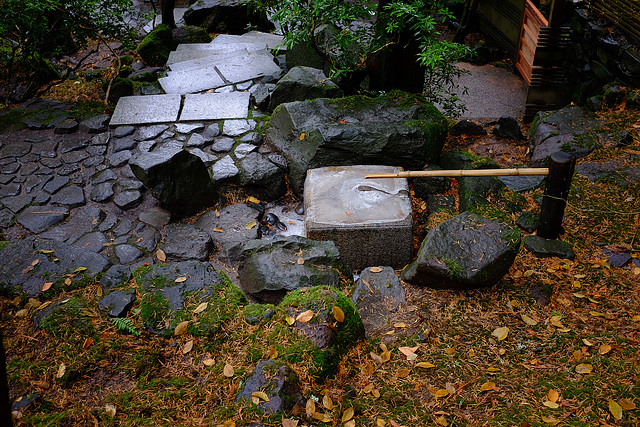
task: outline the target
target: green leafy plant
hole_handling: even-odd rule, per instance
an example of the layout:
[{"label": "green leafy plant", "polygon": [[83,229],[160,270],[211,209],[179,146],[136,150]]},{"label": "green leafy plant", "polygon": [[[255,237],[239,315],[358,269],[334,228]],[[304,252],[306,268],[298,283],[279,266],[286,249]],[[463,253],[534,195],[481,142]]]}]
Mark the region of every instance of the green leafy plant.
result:
[{"label": "green leafy plant", "polygon": [[136,336],[140,336],[140,332],[139,332],[131,319],[127,318],[116,317],[111,319],[112,323],[120,330],[130,333]]},{"label": "green leafy plant", "polygon": [[[330,75],[347,93],[353,92],[366,75],[371,73],[376,64],[375,57],[395,48],[401,50],[410,45],[418,46],[415,62],[425,70],[425,95],[428,100],[439,104],[448,115],[456,116],[465,109],[454,92],[454,79],[465,72],[452,64],[471,55],[472,51],[464,45],[439,39],[438,24],[452,16],[443,0],[417,0],[372,2],[368,0],[358,0],[346,2],[339,0],[253,0],[255,7],[265,8],[273,13],[274,20],[282,26],[286,45],[290,48],[301,43],[309,45],[330,67]],[[376,16],[376,22],[372,23],[372,16]]]},{"label": "green leafy plant", "polygon": [[135,38],[135,31],[128,21],[134,14],[130,0],[112,0],[107,2],[100,0],[1,0],[0,5],[0,82],[4,88],[5,101],[12,95],[9,88],[22,85],[21,92],[30,93],[34,88],[55,78],[63,81],[81,64],[86,57],[68,66],[59,61],[54,68],[51,64],[50,59],[70,54],[87,47],[90,40],[97,40],[108,46],[107,40],[114,39],[130,44]]}]

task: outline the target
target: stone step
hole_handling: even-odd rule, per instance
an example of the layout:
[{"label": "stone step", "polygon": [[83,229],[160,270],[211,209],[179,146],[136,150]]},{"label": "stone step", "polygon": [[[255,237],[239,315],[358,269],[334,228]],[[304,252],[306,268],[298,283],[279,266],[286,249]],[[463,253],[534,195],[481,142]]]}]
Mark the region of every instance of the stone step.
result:
[{"label": "stone step", "polygon": [[170,59],[173,58],[178,59],[185,58],[184,60],[167,63],[171,71],[179,71],[203,68],[209,68],[238,56],[243,56],[249,53],[246,49],[243,48],[232,51],[224,50],[187,50],[171,52]]},{"label": "stone step", "polygon": [[169,76],[161,78],[158,81],[164,91],[168,94],[177,94],[182,95],[204,91],[228,85],[217,70],[214,67],[209,69],[200,69],[196,72],[193,70],[187,70],[178,72],[174,72]]},{"label": "stone step", "polygon": [[115,109],[110,122],[110,126],[144,124],[171,122],[176,121],[180,112],[181,96],[176,94],[168,94],[164,95],[132,96],[120,98]]},{"label": "stone step", "polygon": [[250,94],[247,92],[232,92],[230,93],[222,93],[190,94],[185,96],[184,105],[180,117],[180,121],[213,120],[239,118],[247,118],[248,116]]}]

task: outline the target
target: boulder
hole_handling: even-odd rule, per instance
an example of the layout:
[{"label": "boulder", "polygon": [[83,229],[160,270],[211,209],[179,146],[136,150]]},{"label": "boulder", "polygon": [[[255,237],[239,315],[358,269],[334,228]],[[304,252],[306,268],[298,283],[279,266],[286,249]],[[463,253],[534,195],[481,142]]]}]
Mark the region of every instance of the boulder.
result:
[{"label": "boulder", "polygon": [[528,235],[523,239],[524,246],[528,251],[534,254],[537,258],[556,257],[572,260],[575,258],[575,254],[570,243],[551,239],[546,239],[542,237],[533,235]]},{"label": "boulder", "polygon": [[284,171],[257,152],[252,152],[239,162],[240,172],[240,183],[245,186],[247,193],[256,197],[261,200],[268,201],[276,200],[286,193],[286,180]]},{"label": "boulder", "polygon": [[172,40],[175,45],[183,44],[196,43],[211,43],[211,38],[205,29],[201,27],[195,26],[191,26],[187,25],[187,26],[178,27],[172,30]]},{"label": "boulder", "polygon": [[261,400],[256,406],[259,411],[271,414],[287,410],[291,410],[297,403],[299,407],[303,407],[305,403],[297,377],[294,371],[281,361],[268,360],[259,362],[240,393],[236,397],[236,401],[246,400],[251,402],[252,398],[252,393],[265,391],[269,399],[268,401]]},{"label": "boulder", "polygon": [[239,35],[245,33],[247,28],[250,27],[263,31],[269,32],[274,28],[273,24],[268,20],[265,14],[252,7],[248,0],[198,0],[186,11],[183,17],[185,24],[192,26],[205,26],[208,33],[226,33]]},{"label": "boulder", "polygon": [[319,69],[301,66],[297,66],[292,69],[283,77],[279,80],[274,89],[270,99],[269,110],[273,111],[276,107],[282,103],[320,98],[338,98],[344,96],[342,90]]},{"label": "boulder", "polygon": [[279,302],[287,292],[300,288],[317,285],[339,286],[343,277],[352,277],[351,271],[341,258],[338,250],[332,241],[315,241],[300,236],[276,237],[271,240],[251,240],[245,244],[242,254],[243,258],[238,271],[238,275],[243,291],[259,299],[270,303]]},{"label": "boulder", "polygon": [[245,243],[250,240],[258,238],[258,227],[251,227],[252,223],[257,223],[261,212],[245,204],[236,204],[234,205],[229,205],[219,211],[210,211],[205,213],[196,221],[195,226],[209,234],[213,240],[215,244],[221,247],[220,255],[222,259],[233,263],[239,261]]},{"label": "boulder", "polygon": [[[290,317],[297,320],[291,325],[299,338],[305,341],[289,344],[293,347],[303,348],[311,353],[309,368],[310,374],[322,380],[336,373],[342,357],[354,346],[365,337],[364,327],[359,314],[352,302],[338,290],[329,286],[317,286],[309,288],[296,290],[287,295],[278,306]],[[299,318],[301,313],[311,314],[310,318]],[[291,350],[283,349],[283,353]]]},{"label": "boulder", "polygon": [[165,244],[163,250],[169,259],[184,260],[197,260],[204,261],[208,259],[210,251],[213,249],[213,242],[209,234],[189,224],[170,224],[165,227]]},{"label": "boulder", "polygon": [[401,273],[401,279],[409,283],[434,287],[459,288],[475,288],[491,286],[495,284],[507,273],[517,254],[520,244],[520,231],[505,224],[490,220],[473,213],[466,212],[440,224],[429,232],[422,243],[416,259]]},{"label": "boulder", "polygon": [[486,135],[487,133],[485,129],[480,125],[468,120],[462,120],[457,123],[449,130],[449,134],[453,136],[468,135],[474,136],[479,135]]},{"label": "boulder", "polygon": [[[449,177],[422,177],[412,179],[413,188],[416,196],[417,196],[427,201],[429,195],[444,193],[448,191],[451,185]],[[435,171],[442,170],[442,168],[436,165],[430,165],[422,169],[424,171]]]},{"label": "boulder", "polygon": [[565,152],[576,158],[585,157],[600,145],[600,128],[605,124],[600,120],[596,119],[592,114],[579,107],[567,107],[560,110],[548,112],[541,112],[537,113],[529,130],[531,157],[530,163],[532,167],[542,167],[546,165],[548,157],[553,153],[559,151]]},{"label": "boulder", "polygon": [[352,297],[352,301],[361,317],[368,337],[376,336],[376,332],[387,332],[389,325],[390,313],[396,312],[406,301],[404,289],[397,275],[392,267],[383,267],[373,268],[369,267],[362,271],[360,277],[356,282],[356,287]]},{"label": "boulder", "polygon": [[172,38],[172,31],[170,27],[164,24],[160,24],[146,36],[138,46],[137,48],[137,52],[142,58],[145,63],[151,66],[164,66],[168,60],[170,52],[175,48],[175,45]]},{"label": "boulder", "polygon": [[505,138],[510,138],[516,141],[522,140],[524,138],[517,120],[512,117],[508,116],[503,116],[499,118],[498,123],[492,131],[492,133],[500,137]]},{"label": "boulder", "polygon": [[128,283],[132,276],[131,269],[130,267],[124,265],[118,264],[110,267],[100,279],[100,285],[106,293],[107,292],[112,289],[125,284]]},{"label": "boulder", "polygon": [[180,216],[190,215],[199,211],[206,207],[214,205],[217,201],[217,190],[210,177],[206,166],[200,158],[180,148],[170,148],[160,149],[147,153],[138,153],[129,159],[129,164],[134,174],[163,206],[173,214]]},{"label": "boulder", "polygon": [[110,317],[125,317],[135,301],[135,290],[128,291],[115,291],[110,293],[101,300],[98,304],[99,308],[104,311],[107,312]]},{"label": "boulder", "polygon": [[433,105],[414,95],[394,91],[377,98],[356,96],[334,99],[321,98],[311,101],[299,101],[280,105],[273,114],[266,135],[267,142],[276,147],[286,157],[290,167],[289,178],[292,189],[297,194],[302,194],[307,169],[331,166],[343,166],[364,164],[398,166],[412,170],[419,169],[428,163],[437,163],[447,134],[447,120]]}]

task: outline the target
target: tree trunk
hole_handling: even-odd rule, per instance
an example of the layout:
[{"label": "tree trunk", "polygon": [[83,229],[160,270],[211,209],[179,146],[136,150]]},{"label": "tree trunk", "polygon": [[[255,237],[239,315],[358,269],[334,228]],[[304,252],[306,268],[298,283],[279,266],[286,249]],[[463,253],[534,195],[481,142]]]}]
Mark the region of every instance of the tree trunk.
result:
[{"label": "tree trunk", "polygon": [[176,27],[174,16],[175,0],[162,0],[161,5],[162,24],[169,26],[171,29]]},{"label": "tree trunk", "polygon": [[[370,78],[370,89],[376,91],[388,91],[394,89],[399,89],[411,93],[422,93],[424,88],[425,69],[417,63],[417,55],[420,51],[418,43],[413,37],[411,31],[405,31],[398,35],[399,42],[374,55],[367,64]],[[383,7],[393,0],[380,0],[378,4],[378,19],[376,23],[377,31],[383,31],[386,19]]]}]

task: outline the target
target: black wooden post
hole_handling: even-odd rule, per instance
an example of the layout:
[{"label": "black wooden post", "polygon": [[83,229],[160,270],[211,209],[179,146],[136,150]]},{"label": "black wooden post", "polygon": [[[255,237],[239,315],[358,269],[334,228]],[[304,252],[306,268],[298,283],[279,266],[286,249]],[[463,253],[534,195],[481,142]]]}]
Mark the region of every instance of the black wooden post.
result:
[{"label": "black wooden post", "polygon": [[540,216],[540,223],[537,232],[538,236],[548,239],[557,239],[562,229],[561,224],[575,166],[575,158],[563,152],[557,152],[550,155],[549,172],[546,181],[545,193],[543,198]]},{"label": "black wooden post", "polygon": [[2,331],[0,331],[0,425],[11,427],[12,425],[11,403],[9,393],[8,382],[6,368],[6,357],[4,349]]}]

